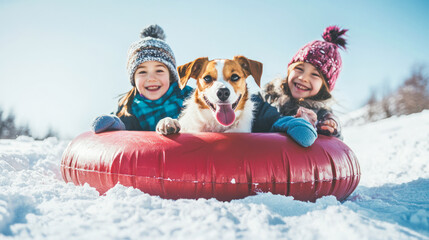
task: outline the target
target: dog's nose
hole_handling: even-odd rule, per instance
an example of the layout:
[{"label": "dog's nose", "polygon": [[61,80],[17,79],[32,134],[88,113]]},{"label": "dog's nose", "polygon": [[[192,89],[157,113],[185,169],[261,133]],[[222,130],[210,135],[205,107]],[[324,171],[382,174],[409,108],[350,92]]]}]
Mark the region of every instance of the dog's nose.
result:
[{"label": "dog's nose", "polygon": [[226,101],[230,95],[230,92],[228,88],[220,88],[219,90],[218,88],[217,94],[218,98],[222,101]]}]

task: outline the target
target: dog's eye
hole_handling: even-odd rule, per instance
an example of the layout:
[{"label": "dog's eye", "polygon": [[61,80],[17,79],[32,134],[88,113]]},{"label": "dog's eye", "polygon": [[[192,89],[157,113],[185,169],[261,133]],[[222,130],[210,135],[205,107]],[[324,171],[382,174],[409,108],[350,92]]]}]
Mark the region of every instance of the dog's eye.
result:
[{"label": "dog's eye", "polygon": [[212,77],[209,75],[208,75],[204,77],[204,80],[206,83],[210,83],[212,81]]},{"label": "dog's eye", "polygon": [[239,80],[240,78],[237,74],[233,74],[230,79],[232,79],[230,80],[234,82]]}]

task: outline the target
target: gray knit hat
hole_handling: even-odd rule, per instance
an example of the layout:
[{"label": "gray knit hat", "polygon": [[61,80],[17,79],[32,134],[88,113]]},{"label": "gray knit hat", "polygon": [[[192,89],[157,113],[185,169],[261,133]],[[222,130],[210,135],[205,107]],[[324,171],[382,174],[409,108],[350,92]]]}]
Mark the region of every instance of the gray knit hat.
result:
[{"label": "gray knit hat", "polygon": [[169,46],[164,40],[165,36],[163,29],[159,25],[153,24],[155,25],[150,25],[142,30],[141,35],[141,39],[131,45],[128,51],[128,56],[127,69],[129,76],[131,84],[135,86],[134,78],[134,74],[137,68],[141,63],[149,61],[157,61],[162,63],[166,65],[170,72],[170,80],[174,82],[179,80],[179,78],[176,67],[176,61],[173,52]]}]

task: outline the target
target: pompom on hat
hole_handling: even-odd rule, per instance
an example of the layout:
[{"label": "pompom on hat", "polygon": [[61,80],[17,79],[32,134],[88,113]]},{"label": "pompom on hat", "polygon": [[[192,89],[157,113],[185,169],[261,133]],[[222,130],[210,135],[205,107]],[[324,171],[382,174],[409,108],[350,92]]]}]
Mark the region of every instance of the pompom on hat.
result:
[{"label": "pompom on hat", "polygon": [[346,40],[344,37],[345,33],[349,30],[345,29],[341,29],[336,26],[328,26],[325,30],[322,36],[325,41],[316,40],[309,43],[302,47],[294,56],[288,66],[296,62],[306,62],[311,64],[319,70],[324,76],[330,92],[334,89],[335,84],[341,70],[342,66],[342,62],[340,54],[338,48],[346,49]]},{"label": "pompom on hat", "polygon": [[162,28],[158,25],[154,24],[147,27],[143,29],[140,35],[141,39],[133,43],[130,47],[128,51],[128,55],[127,70],[132,86],[135,86],[134,78],[134,74],[138,66],[142,63],[149,61],[157,61],[162,63],[166,65],[169,70],[172,82],[180,80],[176,68],[176,62],[174,54],[168,44],[164,41],[166,37],[164,32]]}]

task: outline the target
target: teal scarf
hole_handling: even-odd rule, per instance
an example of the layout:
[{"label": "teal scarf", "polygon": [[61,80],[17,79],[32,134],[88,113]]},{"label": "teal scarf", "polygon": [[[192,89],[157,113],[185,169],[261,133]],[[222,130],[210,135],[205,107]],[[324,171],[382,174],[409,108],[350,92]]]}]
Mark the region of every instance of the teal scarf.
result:
[{"label": "teal scarf", "polygon": [[166,117],[170,117],[176,120],[182,110],[184,101],[193,91],[192,87],[186,86],[182,91],[179,87],[177,82],[173,82],[170,86],[167,92],[160,98],[156,100],[150,100],[139,94],[135,95],[131,108],[132,114],[136,116],[141,126],[143,131],[155,131],[155,128],[158,121]]}]

